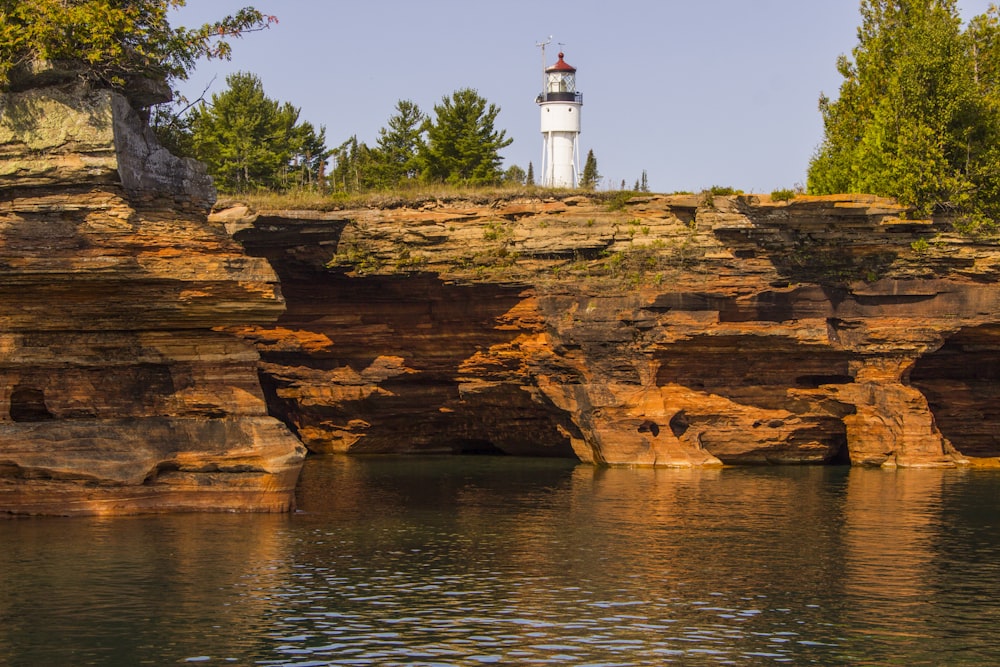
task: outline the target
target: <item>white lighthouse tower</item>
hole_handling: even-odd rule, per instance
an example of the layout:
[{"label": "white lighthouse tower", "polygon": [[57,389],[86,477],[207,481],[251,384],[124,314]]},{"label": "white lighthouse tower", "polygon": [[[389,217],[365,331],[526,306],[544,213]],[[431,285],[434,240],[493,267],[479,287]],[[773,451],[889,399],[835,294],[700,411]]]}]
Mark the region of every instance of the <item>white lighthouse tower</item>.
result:
[{"label": "white lighthouse tower", "polygon": [[581,123],[582,94],[576,90],[576,69],[564,61],[564,54],[560,51],[557,63],[544,69],[544,90],[535,100],[541,109],[541,131],[543,136],[542,179],[542,186],[573,188],[577,186],[580,171],[579,138]]}]

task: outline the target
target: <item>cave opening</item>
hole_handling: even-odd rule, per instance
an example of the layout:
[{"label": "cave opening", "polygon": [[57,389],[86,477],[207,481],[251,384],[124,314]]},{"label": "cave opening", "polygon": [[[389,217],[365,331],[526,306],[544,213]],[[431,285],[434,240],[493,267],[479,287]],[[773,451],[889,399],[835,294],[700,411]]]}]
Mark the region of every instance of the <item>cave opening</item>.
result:
[{"label": "cave opening", "polygon": [[36,422],[50,420],[54,417],[47,407],[45,401],[44,392],[40,389],[28,386],[18,385],[13,389],[10,400],[9,416],[13,422]]},{"label": "cave opening", "polygon": [[939,349],[922,357],[915,362],[909,373],[909,383],[923,393],[939,430],[963,455],[975,457],[1000,457],[1000,325],[988,325],[963,329],[947,339]]}]

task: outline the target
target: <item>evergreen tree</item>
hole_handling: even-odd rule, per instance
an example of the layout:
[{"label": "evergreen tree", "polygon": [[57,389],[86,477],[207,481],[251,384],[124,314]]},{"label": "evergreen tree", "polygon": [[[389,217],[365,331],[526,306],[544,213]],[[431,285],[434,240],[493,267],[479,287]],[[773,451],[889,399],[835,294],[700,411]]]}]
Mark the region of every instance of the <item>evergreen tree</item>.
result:
[{"label": "evergreen tree", "polygon": [[639,187],[640,192],[648,193],[650,191],[648,181],[647,171],[644,169],[641,175],[641,181]]},{"label": "evergreen tree", "polygon": [[209,172],[222,190],[240,192],[262,187],[278,189],[292,185],[315,181],[329,154],[324,147],[325,129],[317,133],[311,124],[298,124],[299,110],[288,103],[281,104],[265,95],[261,82],[256,75],[239,72],[227,77],[228,90],[212,95],[211,104],[203,103],[191,112],[190,123],[191,132],[190,145],[194,156],[206,163]]},{"label": "evergreen tree", "polygon": [[310,122],[305,121],[300,124],[292,126],[291,141],[292,155],[288,170],[289,174],[288,185],[307,188],[322,187],[325,177],[325,166],[332,152],[326,148],[325,127],[321,126],[318,133]]},{"label": "evergreen tree", "polygon": [[377,187],[381,182],[379,176],[380,166],[376,152],[371,149],[364,143],[358,141],[356,134],[332,151],[334,165],[330,178],[332,189],[336,192],[362,192]]},{"label": "evergreen tree", "polygon": [[809,166],[808,187],[811,193],[863,192],[896,197],[902,202],[928,210],[937,202],[968,211],[995,212],[997,168],[997,108],[990,108],[990,60],[998,52],[990,34],[995,35],[996,8],[992,9],[993,30],[988,15],[973,22],[977,29],[963,33],[955,0],[862,0],[858,45],[852,51],[853,60],[841,55],[836,67],[844,78],[838,100],[819,99],[825,128],[824,140]]},{"label": "evergreen tree", "polygon": [[417,159],[418,152],[423,142],[422,138],[423,128],[426,117],[416,104],[408,100],[398,100],[396,106],[396,113],[389,118],[387,126],[380,129],[377,141],[377,152],[373,155],[378,166],[379,178],[383,186],[394,186],[405,180],[415,178],[419,173],[419,165]]},{"label": "evergreen tree", "polygon": [[496,105],[490,104],[473,89],[466,88],[456,91],[450,96],[443,97],[442,102],[434,107],[435,121],[425,123],[427,142],[419,148],[419,157],[423,178],[432,181],[443,181],[455,184],[481,185],[499,182],[502,178],[500,150],[512,143],[504,130],[496,131],[494,127],[495,120],[500,110]]},{"label": "evergreen tree", "polygon": [[526,177],[526,185],[531,186],[535,186],[535,180],[533,167],[533,163],[529,161],[528,169]]},{"label": "evergreen tree", "polygon": [[588,189],[595,189],[600,181],[601,177],[598,171],[597,161],[592,149],[588,151],[581,179],[581,187]]}]

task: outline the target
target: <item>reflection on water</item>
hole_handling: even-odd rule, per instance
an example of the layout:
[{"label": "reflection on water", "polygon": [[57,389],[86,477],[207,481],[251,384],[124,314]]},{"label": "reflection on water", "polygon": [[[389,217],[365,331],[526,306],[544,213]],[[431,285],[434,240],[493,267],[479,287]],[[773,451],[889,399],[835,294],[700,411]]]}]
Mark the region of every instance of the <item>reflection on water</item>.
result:
[{"label": "reflection on water", "polygon": [[298,513],[291,516],[206,515],[117,519],[0,521],[0,664],[199,664],[392,665],[560,664],[570,665],[867,664],[990,664],[1000,653],[1000,643],[991,636],[1000,621],[1000,598],[992,594],[1000,566],[999,475],[983,471],[887,471],[838,468],[771,468],[706,470],[600,469],[563,462],[496,458],[310,459],[302,477]]}]

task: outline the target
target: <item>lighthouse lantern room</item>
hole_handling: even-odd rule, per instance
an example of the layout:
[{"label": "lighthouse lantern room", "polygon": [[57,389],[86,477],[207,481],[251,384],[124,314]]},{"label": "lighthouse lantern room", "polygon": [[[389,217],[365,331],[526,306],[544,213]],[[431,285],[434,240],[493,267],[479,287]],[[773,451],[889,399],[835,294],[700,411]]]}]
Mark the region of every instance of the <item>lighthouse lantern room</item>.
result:
[{"label": "lighthouse lantern room", "polygon": [[544,91],[535,99],[541,110],[541,130],[543,137],[542,186],[574,188],[578,185],[579,163],[579,134],[581,130],[580,118],[582,105],[582,94],[576,90],[576,69],[564,61],[564,54],[560,52],[556,63],[544,69]]}]

